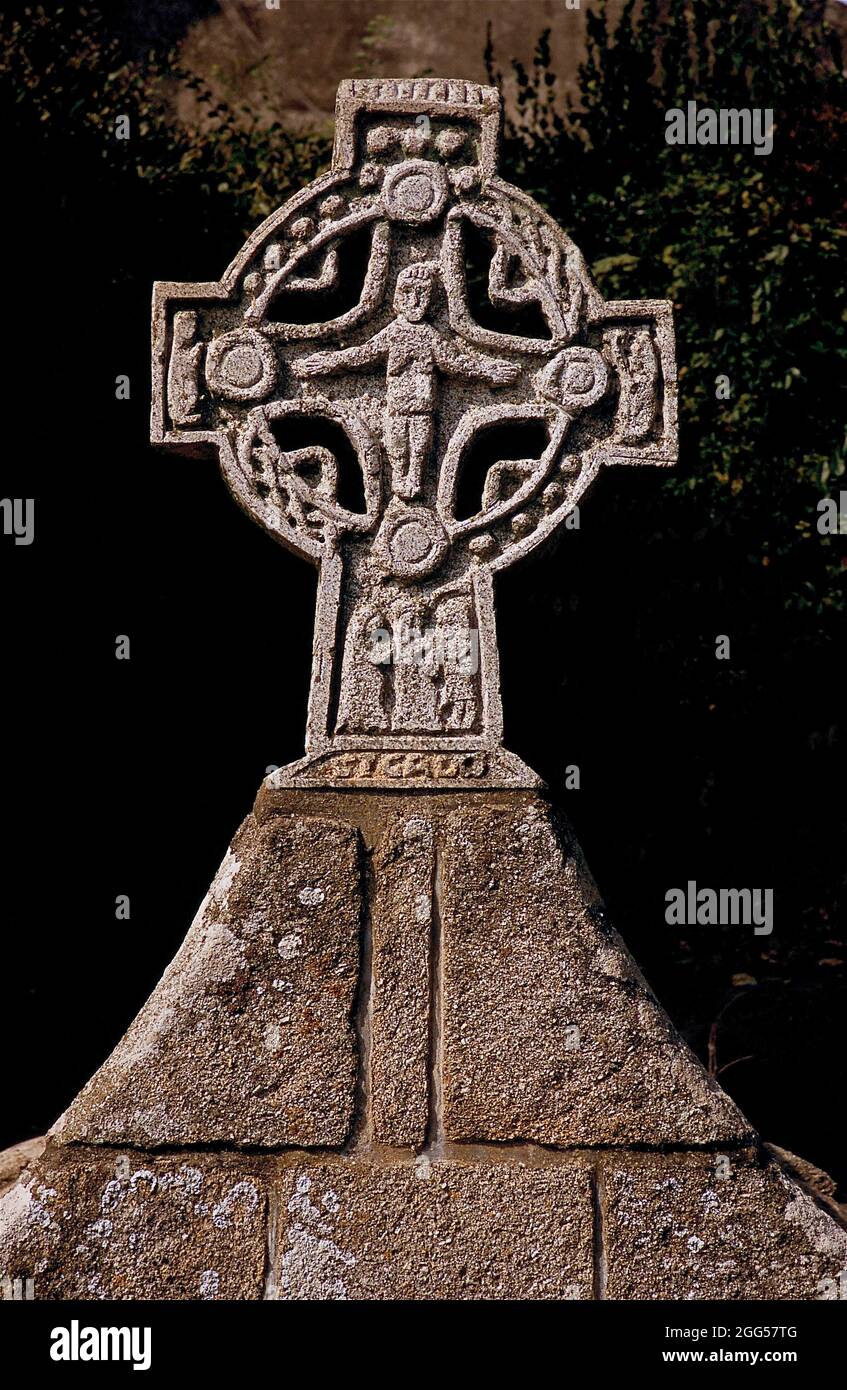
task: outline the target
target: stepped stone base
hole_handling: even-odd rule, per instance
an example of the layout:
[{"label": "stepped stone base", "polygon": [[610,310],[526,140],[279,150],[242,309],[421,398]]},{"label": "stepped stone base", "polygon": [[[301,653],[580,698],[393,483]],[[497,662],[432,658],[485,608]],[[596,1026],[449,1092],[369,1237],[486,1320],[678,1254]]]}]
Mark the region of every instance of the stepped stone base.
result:
[{"label": "stepped stone base", "polygon": [[847,1262],[847,1232],[759,1143],[745,1119],[678,1037],[610,924],[569,829],[535,791],[373,793],[265,787],[237,836],[179,953],[121,1043],[55,1127],[46,1151],[0,1201],[0,1276],[34,1280],[35,1298],[300,1299],[812,1299],[836,1297]]}]

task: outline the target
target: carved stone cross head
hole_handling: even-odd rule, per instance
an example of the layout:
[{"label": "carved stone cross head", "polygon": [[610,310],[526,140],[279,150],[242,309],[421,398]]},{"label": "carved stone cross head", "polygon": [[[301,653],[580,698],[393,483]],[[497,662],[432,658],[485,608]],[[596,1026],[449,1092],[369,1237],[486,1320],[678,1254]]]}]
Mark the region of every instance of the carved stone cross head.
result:
[{"label": "carved stone cross head", "polygon": [[305,759],[272,775],[275,785],[458,786],[537,785],[536,775],[503,749],[492,576],[535,548],[563,524],[604,465],[673,464],[677,445],[672,307],[664,301],[603,301],[576,246],[531,199],[496,176],[500,102],[497,90],[461,80],[350,80],[339,87],[333,167],[262,223],[218,282],[154,286],[152,442],[186,453],[217,449],[224,478],[239,504],[284,545],[321,566]]}]

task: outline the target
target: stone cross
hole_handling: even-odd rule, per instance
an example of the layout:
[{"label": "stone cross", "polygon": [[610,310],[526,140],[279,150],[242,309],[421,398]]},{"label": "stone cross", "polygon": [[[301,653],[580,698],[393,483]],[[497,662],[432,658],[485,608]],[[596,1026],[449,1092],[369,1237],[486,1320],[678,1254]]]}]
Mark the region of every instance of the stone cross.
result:
[{"label": "stone cross", "polygon": [[603,465],[672,464],[676,457],[676,386],[671,305],[663,301],[603,301],[577,248],[534,201],[496,176],[500,102],[497,91],[464,80],[350,80],[339,87],[332,168],[262,223],[218,283],[157,283],[154,295],[152,440],[181,453],[217,450],[225,480],[239,504],[279,541],[320,567],[305,759],[272,775],[276,785],[536,786],[536,775],[503,748],[492,576],[533,550],[565,523]]}]

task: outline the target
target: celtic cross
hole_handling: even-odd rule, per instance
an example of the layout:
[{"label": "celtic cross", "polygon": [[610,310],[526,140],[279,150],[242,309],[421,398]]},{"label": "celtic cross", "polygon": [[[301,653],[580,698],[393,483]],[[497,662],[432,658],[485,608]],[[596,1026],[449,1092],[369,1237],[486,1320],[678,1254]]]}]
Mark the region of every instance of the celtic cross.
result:
[{"label": "celtic cross", "polygon": [[153,317],[153,442],[187,454],[217,449],[224,478],[239,504],[275,538],[320,567],[305,759],[272,775],[275,785],[533,786],[539,779],[503,746],[492,576],[535,548],[566,521],[603,465],[672,464],[676,456],[676,387],[671,306],[663,301],[603,301],[577,248],[534,201],[496,176],[500,105],[497,90],[468,82],[428,79],[347,81],[339,87],[332,169],[287,202],[254,233],[218,283],[156,284]]}]

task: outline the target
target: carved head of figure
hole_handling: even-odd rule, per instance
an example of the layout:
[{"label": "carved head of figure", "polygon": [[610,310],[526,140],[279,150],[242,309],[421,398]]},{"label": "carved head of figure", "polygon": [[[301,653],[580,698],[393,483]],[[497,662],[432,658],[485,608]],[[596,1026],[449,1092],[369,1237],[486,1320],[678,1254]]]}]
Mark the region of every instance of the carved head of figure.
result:
[{"label": "carved head of figure", "polygon": [[430,316],[430,308],[438,271],[437,266],[432,263],[417,263],[403,269],[397,278],[393,302],[394,311],[414,324]]}]

